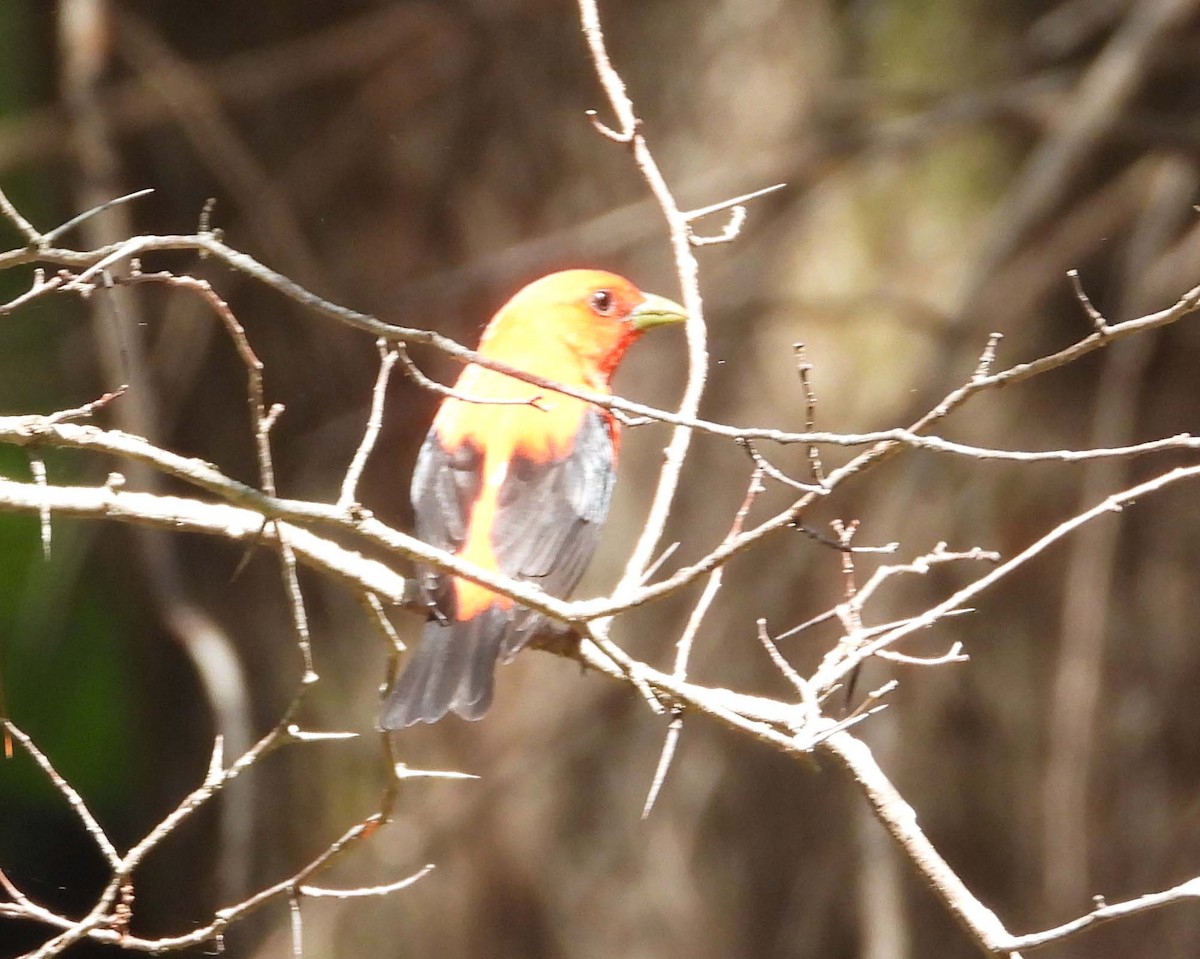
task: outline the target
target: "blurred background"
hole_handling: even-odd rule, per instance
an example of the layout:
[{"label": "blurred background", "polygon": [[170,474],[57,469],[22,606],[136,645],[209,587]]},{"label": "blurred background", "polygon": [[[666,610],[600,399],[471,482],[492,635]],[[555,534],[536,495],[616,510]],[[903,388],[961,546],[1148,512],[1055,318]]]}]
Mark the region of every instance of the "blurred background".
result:
[{"label": "blurred background", "polygon": [[[1065,346],[1091,329],[1064,275],[1075,267],[1096,306],[1113,322],[1165,307],[1200,280],[1200,64],[1195,0],[609,0],[601,6],[610,48],[680,204],[694,208],[781,180],[788,188],[754,204],[738,242],[699,250],[714,367],[702,414],[724,422],[802,429],[804,412],[791,344],[807,344],[820,428],[850,432],[907,424],[970,375],[990,331],[1002,332],[1000,368]],[[653,292],[677,294],[663,221],[625,151],[595,134],[583,111],[605,107],[569,0],[154,2],[150,0],[6,0],[0,7],[0,185],[42,230],[102,200],[149,186],[154,194],[94,219],[62,240],[84,248],[139,233],[193,233],[207,201],[228,242],[335,302],[471,343],[495,307],[527,280],[561,266],[615,268]],[[388,898],[304,903],[308,955],[491,957],[971,957],[975,949],[889,845],[850,782],[834,768],[806,768],[698,718],[686,724],[674,769],[648,822],[639,819],[665,730],[631,692],[552,656],[530,652],[500,672],[496,705],[484,723],[448,722],[396,736],[398,755],[413,766],[474,772],[479,782],[406,782],[391,827],[348,856],[322,881],[346,886],[388,882],[433,861],[439,869],[412,889]],[[866,686],[897,676],[891,709],[859,728],[948,861],[1014,932],[1031,931],[1200,874],[1199,517],[1193,488],[1176,487],[1090,526],[908,649],[932,654],[962,640],[968,665],[868,671]],[[122,849],[137,840],[201,780],[217,731],[234,752],[275,724],[301,672],[276,560],[221,542],[58,520],[48,563],[32,517],[0,516],[0,670],[7,709],[82,794]],[[303,709],[307,728],[357,730],[360,739],[278,752],[158,849],[139,874],[133,929],[145,937],[186,931],[221,907],[289,874],[377,806],[385,772],[373,726],[387,648],[350,594],[303,575],[320,681]],[[243,368],[211,313],[194,296],[142,287],[91,300],[47,299],[0,322],[0,412],[46,412],[79,405],[126,381],[134,388],[99,418],[255,481]],[[860,544],[899,542],[901,559],[947,544],[1013,553],[1102,496],[1185,461],[1179,455],[1078,465],[987,463],[909,452],[842,490],[807,521],[861,520]],[[268,401],[286,405],[273,435],[280,492],[331,503],[362,431],[378,359],[373,343],[208,260],[166,254],[144,264],[205,275],[232,306],[265,364]],[[977,399],[943,427],[952,439],[1018,450],[1122,444],[1198,429],[1200,341],[1195,319],[1120,344],[1043,378]],[[757,616],[778,633],[827,609],[843,595],[838,553],[794,533],[737,559],[696,643],[694,680],[786,697],[789,692],[755,638]],[[0,764],[0,868],[40,902],[79,915],[104,882],[103,864],[71,814],[24,755]],[[743,495],[751,464],[734,445],[697,436],[667,538],[681,544],[667,568],[696,559],[722,538]],[[385,521],[410,529],[407,480],[435,399],[397,374],[382,435],[359,498]],[[628,433],[613,517],[581,596],[610,588],[641,525],[668,432],[654,425]],[[1065,957],[1194,956],[1200,951],[1200,910],[1186,903],[1107,926],[1046,952]],[[683,385],[683,337],[669,331],[646,339],[616,381],[624,396],[670,407]],[[622,618],[613,634],[633,655],[668,665],[695,589]],[[945,568],[889,587],[868,612],[872,623],[920,612],[980,570]],[[236,957],[289,955],[287,908],[281,903],[230,929],[225,946]],[[52,482],[96,483],[118,468],[135,488],[176,488],[129,465],[62,453],[45,458]],[[810,670],[837,637],[829,626],[784,641],[786,656]],[[45,939],[45,930],[0,922],[0,955],[15,955]],[[777,466],[804,477],[802,449],[765,449]],[[438,354],[413,351],[426,370],[446,381],[457,369]],[[0,448],[3,474],[28,479],[25,454]],[[0,274],[3,300],[28,287],[28,270]],[[395,613],[402,637],[415,636],[416,617]],[[758,509],[780,507],[788,493],[774,488]],[[24,243],[5,221],[2,249]]]}]

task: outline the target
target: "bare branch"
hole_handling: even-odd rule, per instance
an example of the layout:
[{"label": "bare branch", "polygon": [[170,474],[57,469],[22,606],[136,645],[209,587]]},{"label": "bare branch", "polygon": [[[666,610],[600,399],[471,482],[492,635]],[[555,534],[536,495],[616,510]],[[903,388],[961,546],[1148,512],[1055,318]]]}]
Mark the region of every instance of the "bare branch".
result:
[{"label": "bare branch", "polygon": [[692,222],[717,212],[732,208],[739,207],[752,200],[772,194],[786,188],[787,183],[778,183],[762,188],[703,207],[681,212],[681,214],[688,222]]},{"label": "bare branch", "polygon": [[[810,433],[814,431],[817,400],[811,378],[812,368],[803,343],[797,342],[792,347],[805,400],[805,431]],[[809,444],[807,453],[813,478],[819,487],[825,488],[825,473],[821,462],[819,449],[816,444]]]},{"label": "bare branch", "polygon": [[688,225],[688,237],[692,246],[697,247],[720,244],[730,242],[739,236],[747,217],[747,209],[743,206],[739,205],[732,208],[730,218],[718,234],[704,235],[697,234],[691,224]]},{"label": "bare branch", "polygon": [[[49,562],[51,557],[52,534],[51,513],[49,506],[45,505],[39,511],[40,536],[44,561]],[[47,486],[47,475],[44,460],[35,452],[31,452],[29,457],[30,469],[35,485],[44,490]]]},{"label": "bare branch", "polygon": [[900,664],[920,666],[935,666],[969,661],[969,657],[964,654],[962,643],[954,642],[946,653],[937,656],[921,657],[904,654],[890,650],[881,650],[875,653],[876,657]]},{"label": "bare branch", "polygon": [[121,858],[113,844],[80,795],[57,771],[49,759],[25,733],[8,718],[0,719],[7,735],[20,744],[26,752],[42,770],[55,788],[64,798],[95,843],[109,865],[114,869],[119,867]]},{"label": "bare branch", "polygon": [[395,882],[377,886],[335,889],[304,885],[298,888],[298,892],[303,896],[310,898],[327,898],[344,899],[386,896],[398,891],[408,888],[427,875],[436,868],[434,864],[428,864],[415,873]]},{"label": "bare branch", "polygon": [[1060,524],[1022,551],[946,599],[900,626],[890,630],[857,651],[854,657],[832,668],[827,675],[822,675],[820,685],[829,685],[851,670],[854,662],[875,654],[914,632],[928,627],[950,612],[963,607],[977,596],[1081,526],[1109,513],[1120,512],[1126,506],[1152,493],[1179,482],[1200,477],[1200,466],[1177,468],[1107,497],[1095,506]]},{"label": "bare branch", "polygon": [[1063,940],[1095,925],[1187,900],[1200,898],[1200,876],[1163,891],[1148,894],[1120,903],[1106,904],[1101,897],[1097,897],[1097,907],[1091,912],[1072,921],[1045,931],[1012,937],[1009,944],[1014,949],[1031,949]]},{"label": "bare branch", "polygon": [[[263,515],[247,509],[174,497],[132,492],[109,487],[83,488],[49,486],[41,491],[34,485],[0,479],[0,510],[37,513],[46,502],[57,515],[103,518],[172,530],[206,533],[237,541],[271,540],[274,534],[263,530]],[[406,580],[378,561],[368,559],[298,527],[287,526],[289,540],[302,561],[355,588],[371,591],[397,602],[403,602],[406,595]]]},{"label": "bare branch", "polygon": [[1101,313],[1095,308],[1083,287],[1077,270],[1071,269],[1067,274],[1071,282],[1076,297],[1091,321],[1096,332],[1102,335],[1106,335],[1109,329],[1107,322]]},{"label": "bare branch", "polygon": [[[706,381],[708,369],[707,338],[698,279],[698,265],[694,257],[688,218],[679,208],[639,128],[635,112],[624,85],[609,58],[595,0],[578,0],[582,26],[596,72],[619,122],[619,138],[628,138],[635,162],[659,204],[667,223],[687,316],[685,331],[688,347],[688,375],[678,414],[683,419],[695,419]],[[691,430],[678,425],[664,453],[664,462],[643,531],[631,552],[623,575],[615,591],[618,596],[637,587],[662,536],[691,438]]]},{"label": "bare branch", "polygon": [[1020,959],[1016,949],[1007,947],[1011,937],[997,916],[979,901],[941,856],[919,827],[915,811],[904,800],[877,764],[869,748],[847,732],[841,731],[822,740],[821,750],[837,760],[851,775],[870,803],[877,817],[945,906],[969,934],[989,952],[1008,955],[1010,959]]},{"label": "bare branch", "polygon": [[460,400],[464,402],[481,405],[530,406],[543,411],[542,395],[534,395],[527,398],[494,398],[476,397],[445,386],[426,376],[412,360],[403,344],[399,344],[396,349],[406,373],[416,383],[423,388],[442,396]]},{"label": "bare branch", "polygon": [[75,216],[44,234],[40,239],[40,245],[47,246],[55,242],[62,236],[96,215],[115,207],[154,193],[154,188],[144,188],[104,202],[97,205],[86,211]]},{"label": "bare branch", "polygon": [[[719,567],[711,574],[699,599],[693,608],[686,625],[676,645],[676,652],[672,675],[680,679],[686,677],[687,668],[695,638],[706,615],[722,585],[723,567]],[[643,821],[649,816],[669,770],[682,729],[682,716],[676,715],[671,721],[657,767],[642,812]],[[753,472],[743,501],[734,517],[729,535],[734,536],[740,531],[755,500],[764,490],[761,470],[756,468]]]},{"label": "bare branch", "polygon": [[7,218],[18,230],[31,245],[35,248],[43,244],[43,237],[16,208],[4,192],[0,189],[0,214]]},{"label": "bare branch", "polygon": [[372,401],[363,437],[346,472],[337,505],[340,509],[347,510],[356,502],[357,484],[382,427],[383,413],[387,387],[393,368],[403,349],[389,349],[385,340],[379,339],[376,344],[380,357],[380,367],[372,393]]},{"label": "bare branch", "polygon": [[757,468],[773,479],[795,490],[802,492],[810,492],[824,495],[827,491],[823,486],[805,483],[792,478],[771,464],[759,451],[752,440],[738,440],[739,444],[745,449]]}]

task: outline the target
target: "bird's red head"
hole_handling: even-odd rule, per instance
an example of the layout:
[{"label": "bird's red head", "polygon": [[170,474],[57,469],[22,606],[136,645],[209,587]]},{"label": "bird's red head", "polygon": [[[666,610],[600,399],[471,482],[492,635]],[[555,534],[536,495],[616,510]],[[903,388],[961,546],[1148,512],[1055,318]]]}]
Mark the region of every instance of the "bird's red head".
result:
[{"label": "bird's red head", "polygon": [[671,300],[641,291],[628,280],[616,274],[595,270],[569,270],[550,274],[525,286],[498,311],[483,334],[479,351],[490,357],[553,379],[603,390],[631,343],[650,327],[681,322],[686,318],[683,308]]}]

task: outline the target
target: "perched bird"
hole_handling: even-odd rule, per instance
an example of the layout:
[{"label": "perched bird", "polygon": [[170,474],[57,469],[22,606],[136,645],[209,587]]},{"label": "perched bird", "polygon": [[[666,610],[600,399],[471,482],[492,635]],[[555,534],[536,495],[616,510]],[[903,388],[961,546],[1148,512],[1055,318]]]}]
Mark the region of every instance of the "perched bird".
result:
[{"label": "perched bird", "polygon": [[[410,487],[418,538],[487,569],[532,583],[552,596],[565,597],[574,589],[594,551],[610,505],[619,443],[619,424],[608,410],[476,365],[466,365],[455,385],[455,393],[475,400],[536,400],[536,404],[472,402],[450,396],[444,399],[420,451]],[[648,328],[684,321],[683,307],[667,299],[642,292],[621,276],[595,270],[571,270],[548,275],[523,288],[497,312],[482,334],[478,351],[485,357],[565,385],[608,395],[610,379],[629,346]],[[544,617],[470,581],[429,570],[422,573],[422,588],[432,612],[407,666],[388,693],[380,721],[384,730],[435,722],[451,711],[471,721],[482,717],[492,701],[495,663],[508,661],[547,624]]]}]

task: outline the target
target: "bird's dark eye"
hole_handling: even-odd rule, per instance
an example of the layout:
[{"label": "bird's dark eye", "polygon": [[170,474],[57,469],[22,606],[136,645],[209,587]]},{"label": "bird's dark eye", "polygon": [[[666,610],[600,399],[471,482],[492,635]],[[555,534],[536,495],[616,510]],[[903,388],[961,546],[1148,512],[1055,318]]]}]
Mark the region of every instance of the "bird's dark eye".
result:
[{"label": "bird's dark eye", "polygon": [[591,307],[598,315],[607,316],[611,314],[615,307],[615,299],[611,291],[603,289],[595,291],[591,294],[590,301]]}]

